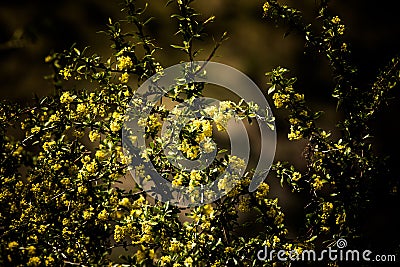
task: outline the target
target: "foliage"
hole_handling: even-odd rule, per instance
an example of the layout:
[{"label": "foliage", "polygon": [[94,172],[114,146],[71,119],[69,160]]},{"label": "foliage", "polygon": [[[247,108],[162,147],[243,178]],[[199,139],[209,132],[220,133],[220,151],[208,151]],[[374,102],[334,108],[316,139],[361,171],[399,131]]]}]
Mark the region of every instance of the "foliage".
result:
[{"label": "foliage", "polygon": [[[300,11],[280,4],[274,0],[267,1],[263,7],[265,19],[274,23],[286,25],[304,36],[305,45],[328,59],[334,75],[334,86],[332,94],[344,116],[337,126],[341,133],[340,139],[333,138],[316,123],[322,112],[312,111],[287,69],[279,67],[269,72],[270,86],[268,91],[276,108],[287,110],[290,124],[289,140],[306,140],[307,148],[304,154],[307,165],[306,170],[298,170],[287,162],[276,162],[271,169],[283,186],[304,194],[309,202],[305,211],[304,230],[295,238],[289,238],[284,215],[277,198],[269,197],[269,183],[264,183],[253,193],[247,192],[251,171],[221,200],[198,208],[184,209],[153,201],[137,187],[127,190],[118,185],[128,177],[127,166],[130,159],[121,152],[121,129],[125,110],[139,84],[154,74],[163,72],[162,66],[154,56],[157,47],[154,40],[146,34],[145,27],[150,21],[134,0],[125,0],[124,5],[128,26],[136,29],[125,33],[120,23],[110,20],[104,33],[110,37],[113,55],[107,58],[73,47],[69,50],[45,57],[54,70],[52,77],[55,89],[54,95],[35,100],[35,105],[25,107],[12,103],[3,102],[0,107],[1,132],[0,143],[1,158],[0,167],[0,265],[9,266],[111,265],[119,263],[136,266],[284,266],[258,260],[256,252],[263,247],[303,250],[313,248],[322,243],[326,246],[341,237],[351,240],[362,239],[360,221],[369,202],[374,200],[376,184],[385,173],[382,160],[374,154],[372,148],[370,123],[377,111],[387,102],[388,92],[396,86],[400,79],[399,58],[395,57],[380,73],[375,81],[361,82],[357,77],[357,69],[351,62],[349,45],[343,41],[345,26],[338,16],[332,15],[326,0],[319,1],[317,23],[321,23],[321,30],[305,22]],[[172,183],[198,185],[216,176],[231,159],[221,155],[208,171],[189,173],[174,169],[160,153],[162,149],[158,135],[163,121],[171,111],[160,103],[153,111],[146,123],[146,136],[149,142],[148,156],[159,169],[172,176]],[[178,33],[183,43],[171,46],[184,52],[191,62],[199,55],[192,45],[206,37],[206,27],[214,18],[203,19],[191,6],[192,0],[168,1],[176,5],[178,13],[170,16],[178,21]],[[207,119],[196,120],[182,131],[180,150],[190,159],[198,157],[199,143],[204,142],[209,144],[216,127],[219,132],[230,117],[223,107],[218,110],[213,122]],[[205,86],[201,84],[189,84],[178,87],[166,97],[177,102],[201,96]],[[251,212],[263,226],[263,230],[249,237],[238,233],[240,214]],[[240,112],[243,119],[252,119],[252,107],[225,101],[225,106]],[[225,37],[223,33],[206,60],[211,60]],[[115,256],[117,247],[129,251],[117,260]]]}]

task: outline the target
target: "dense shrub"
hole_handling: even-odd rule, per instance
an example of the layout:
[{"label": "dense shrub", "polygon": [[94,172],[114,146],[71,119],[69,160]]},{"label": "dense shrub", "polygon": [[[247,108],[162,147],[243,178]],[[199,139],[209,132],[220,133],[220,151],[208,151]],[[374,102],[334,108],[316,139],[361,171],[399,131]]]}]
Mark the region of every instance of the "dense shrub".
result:
[{"label": "dense shrub", "polygon": [[[267,90],[276,109],[286,109],[290,126],[287,138],[292,141],[303,139],[307,144],[304,156],[306,169],[298,170],[288,162],[274,162],[271,179],[279,179],[282,185],[302,194],[306,200],[304,226],[295,238],[289,237],[284,214],[279,204],[279,199],[270,197],[268,179],[253,194],[247,191],[251,170],[228,195],[215,203],[189,209],[180,208],[153,200],[137,186],[129,190],[118,185],[129,178],[127,166],[130,160],[121,150],[121,129],[125,110],[137,86],[156,73],[162,73],[163,67],[153,55],[157,49],[156,41],[146,34],[145,27],[149,21],[145,19],[143,7],[138,7],[134,0],[125,0],[124,9],[130,31],[125,31],[119,22],[110,21],[105,32],[111,40],[112,57],[107,58],[74,46],[70,50],[49,55],[45,60],[55,70],[51,76],[55,89],[55,94],[36,100],[36,104],[27,107],[3,101],[0,107],[1,132],[0,143],[0,266],[49,266],[72,265],[96,266],[121,263],[136,266],[289,266],[290,263],[263,262],[257,259],[257,252],[265,246],[276,249],[301,250],[328,246],[340,237],[369,247],[360,227],[370,203],[374,201],[378,190],[396,190],[376,185],[386,173],[383,160],[373,153],[370,124],[376,113],[388,101],[388,93],[400,79],[399,57],[394,57],[373,81],[359,80],[357,67],[352,64],[349,44],[342,39],[346,29],[341,19],[330,11],[327,0],[318,2],[319,17],[311,24],[306,23],[300,11],[271,0],[262,5],[266,21],[282,25],[303,36],[308,53],[319,53],[327,58],[332,69],[334,86],[331,96],[344,116],[336,125],[342,136],[334,139],[329,132],[317,127],[317,120],[324,113],[310,109],[305,98],[288,69],[278,67],[267,73],[270,81]],[[201,184],[224,168],[230,159],[222,156],[208,171],[187,173],[172,167],[160,153],[161,145],[157,135],[170,110],[160,104],[153,111],[147,122],[146,133],[149,143],[148,156],[164,172],[173,173],[172,182],[176,184]],[[189,62],[199,58],[193,44],[207,38],[206,28],[215,18],[203,19],[191,6],[192,0],[169,1],[177,7],[178,13],[171,17],[179,22],[178,34],[183,44],[172,46],[187,55]],[[219,123],[200,119],[183,130],[181,150],[191,160],[198,156],[198,143],[211,138]],[[178,102],[203,95],[204,86],[200,84],[182,85],[166,97]],[[248,237],[237,232],[239,215],[250,212],[264,228]],[[227,106],[241,111],[244,119],[252,119],[251,107],[232,102],[224,102]],[[205,60],[211,60],[226,36],[221,33],[221,38]],[[127,249],[120,258],[118,247]]]}]

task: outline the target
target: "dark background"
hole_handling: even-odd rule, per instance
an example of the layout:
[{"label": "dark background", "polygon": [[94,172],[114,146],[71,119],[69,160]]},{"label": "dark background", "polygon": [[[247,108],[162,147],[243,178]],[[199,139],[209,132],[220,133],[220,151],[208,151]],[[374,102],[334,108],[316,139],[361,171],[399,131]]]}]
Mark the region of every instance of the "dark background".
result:
[{"label": "dark background", "polygon": [[[109,48],[110,43],[106,36],[97,32],[104,29],[109,17],[115,20],[124,19],[124,14],[120,12],[121,7],[119,0],[78,0],[60,1],[16,0],[18,1],[0,1],[0,98],[26,103],[30,103],[34,93],[41,96],[54,92],[50,83],[42,78],[52,71],[44,62],[44,58],[52,51],[60,52],[75,43],[79,49],[90,45],[90,51],[106,57],[112,52]],[[284,38],[285,30],[273,26],[262,19],[262,1],[254,0],[212,0],[195,2],[195,6],[206,17],[216,15],[216,21],[209,29],[210,37],[201,45],[205,50],[197,59],[205,59],[213,44],[211,36],[217,39],[226,30],[229,38],[218,51],[214,60],[235,67],[250,76],[260,88],[267,89],[265,73],[278,65],[289,68],[299,78],[298,87],[303,91],[314,110],[325,110],[325,115],[319,120],[320,125],[336,135],[335,124],[342,116],[336,109],[335,103],[330,96],[332,88],[331,73],[326,60],[320,56],[303,54],[303,39],[294,33]],[[395,7],[395,1],[342,1],[333,1],[332,10],[340,16],[346,25],[345,37],[349,44],[355,63],[359,66],[361,77],[368,84],[372,84],[379,70],[395,55],[399,53],[400,43],[400,30],[398,11]],[[397,179],[400,169],[399,158],[399,123],[400,99],[397,91],[393,91],[390,104],[381,111],[371,125],[375,135],[374,144],[376,151],[380,157],[390,156],[388,167],[391,171],[391,175]],[[166,0],[152,0],[147,14],[157,18],[149,24],[148,33],[153,36],[157,45],[164,48],[155,55],[165,67],[187,60],[183,54],[169,47],[170,43],[179,44],[179,38],[173,35],[176,31],[176,21],[169,18],[170,14],[176,12],[173,5],[165,7]],[[366,233],[377,242],[399,242],[399,232],[397,228],[400,223],[396,215],[399,210],[398,202],[386,196],[385,191],[381,203],[372,207]],[[286,137],[288,124],[283,117],[283,113],[275,111],[277,117],[278,143],[276,158],[280,160],[288,160],[302,166],[301,152],[304,148],[304,142],[289,143]],[[291,211],[287,217],[287,222],[295,229],[303,209],[301,198],[284,192],[273,181],[274,193],[280,196],[283,207]],[[286,1],[305,12],[306,19],[310,21],[316,16],[315,1],[294,1]]]}]

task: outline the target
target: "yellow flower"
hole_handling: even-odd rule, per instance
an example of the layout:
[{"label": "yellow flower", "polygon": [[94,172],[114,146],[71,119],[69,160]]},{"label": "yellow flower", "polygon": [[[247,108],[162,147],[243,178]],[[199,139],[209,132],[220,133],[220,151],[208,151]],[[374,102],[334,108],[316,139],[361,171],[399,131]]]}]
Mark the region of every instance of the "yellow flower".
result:
[{"label": "yellow flower", "polygon": [[18,148],[14,151],[12,155],[15,156],[17,156],[21,154],[23,150],[23,147],[22,146],[18,146]]},{"label": "yellow flower", "polygon": [[175,188],[181,186],[183,183],[183,179],[182,175],[178,175],[178,173],[174,178],[172,182],[172,186]]},{"label": "yellow flower", "polygon": [[87,192],[87,188],[84,186],[82,185],[78,187],[78,193],[83,194],[85,195]]},{"label": "yellow flower", "polygon": [[297,172],[293,172],[292,176],[292,180],[294,181],[298,181],[302,176],[301,173]]},{"label": "yellow flower", "polygon": [[129,208],[131,205],[130,200],[127,198],[123,198],[119,203],[120,206],[125,206],[123,207]]},{"label": "yellow flower", "polygon": [[263,11],[266,12],[270,9],[270,4],[267,2],[265,2],[263,6]]},{"label": "yellow flower", "polygon": [[107,154],[102,150],[97,150],[95,154],[95,157],[101,160],[105,158]]},{"label": "yellow flower", "polygon": [[243,212],[247,212],[250,211],[250,198],[248,197],[242,197],[239,202],[239,203],[238,207],[239,211]]},{"label": "yellow flower", "polygon": [[327,232],[331,229],[329,227],[325,226],[321,226],[321,231],[326,232]]},{"label": "yellow flower", "polygon": [[80,103],[78,104],[76,109],[77,113],[82,114],[87,114],[88,110],[87,105],[84,103]]},{"label": "yellow flower", "polygon": [[103,220],[107,220],[108,216],[108,214],[107,210],[103,209],[98,215],[98,219]]},{"label": "yellow flower", "polygon": [[190,174],[190,179],[192,180],[199,181],[203,178],[202,177],[199,171],[193,170],[192,170]]},{"label": "yellow flower", "polygon": [[134,144],[137,142],[137,136],[133,135],[132,134],[129,138],[133,145]]},{"label": "yellow flower", "polygon": [[222,101],[219,103],[219,107],[220,111],[225,112],[223,111],[228,111],[230,108],[231,110],[234,105],[232,101]]},{"label": "yellow flower", "polygon": [[71,69],[66,67],[66,68],[63,69],[59,71],[59,74],[62,75],[65,80],[69,80],[67,79],[72,76],[71,73]]},{"label": "yellow flower", "polygon": [[49,266],[53,264],[54,262],[54,258],[51,256],[47,256],[45,260],[46,267],[47,266]]},{"label": "yellow flower", "polygon": [[336,222],[337,226],[339,224],[343,224],[346,220],[346,214],[344,211],[342,214],[338,214],[336,218]]},{"label": "yellow flower", "polygon": [[226,247],[224,250],[225,253],[230,253],[234,252],[234,248],[230,247]]},{"label": "yellow flower", "polygon": [[295,93],[294,96],[295,100],[298,101],[303,101],[304,99],[304,94]]},{"label": "yellow flower", "polygon": [[100,134],[96,131],[91,131],[89,134],[89,138],[91,142],[95,142],[99,137],[100,139]]},{"label": "yellow flower", "polygon": [[169,264],[170,262],[171,264],[171,256],[167,255],[166,256],[162,256],[160,260],[160,266],[165,266]]},{"label": "yellow flower", "polygon": [[279,226],[283,223],[284,219],[284,214],[282,212],[278,212],[278,213],[275,218],[274,220],[274,224],[278,226]]},{"label": "yellow flower", "polygon": [[52,61],[52,57],[53,56],[49,55],[45,57],[45,62],[48,63]]},{"label": "yellow flower", "polygon": [[211,204],[207,204],[203,206],[203,213],[207,216],[211,218],[215,217],[214,216],[214,209],[212,205]]},{"label": "yellow flower", "polygon": [[119,78],[120,82],[125,84],[128,83],[129,79],[129,74],[126,72],[122,74]]},{"label": "yellow flower", "polygon": [[154,250],[155,249],[150,249],[149,252],[149,258],[151,259],[155,259],[156,258],[156,254]]},{"label": "yellow flower", "polygon": [[90,210],[85,210],[83,213],[83,219],[86,220],[90,219],[92,216],[93,215],[91,211],[90,213]]},{"label": "yellow flower", "polygon": [[292,141],[293,140],[298,140],[302,138],[303,136],[301,132],[302,131],[297,130],[296,131],[292,125],[291,128],[289,135],[288,133],[288,139]]},{"label": "yellow flower", "polygon": [[308,114],[309,113],[305,110],[302,110],[302,112],[301,110],[299,114],[302,116],[307,116]]},{"label": "yellow flower", "polygon": [[73,135],[78,138],[80,138],[84,136],[85,132],[84,131],[74,130]]},{"label": "yellow flower", "polygon": [[345,145],[342,145],[341,142],[337,144],[335,144],[336,149],[341,150],[343,150],[345,147]]},{"label": "yellow flower", "polygon": [[128,56],[122,56],[117,58],[117,68],[120,70],[128,69],[128,68],[132,67],[133,64],[131,58]]},{"label": "yellow flower", "polygon": [[214,106],[210,106],[208,107],[207,107],[204,109],[204,113],[211,117],[214,117],[217,112],[218,114],[218,108]]},{"label": "yellow flower", "polygon": [[267,195],[269,191],[269,186],[268,184],[263,182],[264,183],[261,183],[257,190],[256,194],[256,198],[260,199],[264,199]]},{"label": "yellow flower", "polygon": [[189,255],[189,257],[185,259],[184,264],[186,267],[190,267],[193,266],[193,260]]},{"label": "yellow flower", "polygon": [[39,257],[31,257],[28,262],[27,265],[30,266],[39,266],[41,263],[41,261]]},{"label": "yellow flower", "polygon": [[231,112],[226,112],[228,113],[222,112],[220,112],[214,115],[213,119],[216,124],[218,132],[219,131],[224,131],[224,129],[226,129],[228,121],[233,117],[231,116],[233,116]]},{"label": "yellow flower", "polygon": [[296,118],[290,118],[289,121],[291,125],[296,125],[300,123],[300,120]]},{"label": "yellow flower", "polygon": [[122,114],[118,112],[113,112],[112,117],[117,120],[120,120],[122,116]]},{"label": "yellow flower", "polygon": [[121,155],[120,157],[121,159],[121,163],[125,165],[127,165],[131,163],[132,161],[132,157],[130,156],[125,155]]},{"label": "yellow flower", "polygon": [[173,239],[170,244],[169,248],[167,249],[171,252],[179,252],[181,247],[181,243],[175,239]]},{"label": "yellow flower", "polygon": [[337,29],[339,35],[343,35],[345,30],[345,26],[343,25],[339,25],[338,27],[338,31]]},{"label": "yellow flower", "polygon": [[341,21],[340,18],[338,16],[336,16],[332,18],[331,22],[335,24],[341,23],[339,22]]},{"label": "yellow flower", "polygon": [[229,179],[227,178],[221,178],[218,182],[218,188],[219,190],[223,190],[227,191],[231,189],[232,189],[232,187],[229,183]]},{"label": "yellow flower", "polygon": [[87,155],[85,156],[81,159],[81,162],[85,164],[86,163],[87,163],[91,160],[90,156]]},{"label": "yellow flower", "polygon": [[191,122],[190,128],[191,132],[196,131],[198,131],[197,134],[195,141],[198,142],[198,143],[203,141],[208,137],[212,136],[212,126],[209,120],[201,120],[197,119]]},{"label": "yellow flower", "polygon": [[40,131],[41,128],[37,126],[36,126],[31,129],[31,133],[34,134]]},{"label": "yellow flower", "polygon": [[324,182],[323,181],[320,177],[321,176],[313,175],[314,181],[311,185],[312,185],[312,187],[316,190],[320,190],[323,186]]},{"label": "yellow flower", "polygon": [[15,184],[16,188],[20,189],[18,188],[20,188],[25,184],[21,181],[18,181],[16,185]]},{"label": "yellow flower", "polygon": [[321,137],[326,138],[328,138],[331,134],[332,133],[327,133],[326,131],[322,131],[321,133]]},{"label": "yellow flower", "polygon": [[28,255],[34,255],[36,252],[36,248],[34,246],[30,246],[26,248],[26,249],[28,253]]},{"label": "yellow flower", "polygon": [[137,124],[139,125],[137,126],[143,127],[147,126],[147,119],[145,118],[141,118],[139,119]]},{"label": "yellow flower", "polygon": [[85,169],[90,173],[94,173],[97,169],[97,163],[93,160],[92,162],[84,165]]},{"label": "yellow flower", "polygon": [[326,213],[330,212],[333,208],[333,204],[330,202],[327,202],[323,203],[323,212]]},{"label": "yellow flower", "polygon": [[235,156],[229,156],[229,165],[232,169],[232,170],[236,172],[240,172],[246,168],[246,162],[242,159],[234,155]]},{"label": "yellow flower", "polygon": [[280,238],[276,236],[273,236],[273,242],[275,243],[279,243],[280,242]]},{"label": "yellow flower", "polygon": [[192,128],[192,130],[194,129],[198,129],[201,127],[202,121],[200,119],[197,119],[193,120],[191,124]]},{"label": "yellow flower", "polygon": [[149,123],[148,123],[147,127],[149,132],[155,132],[159,130],[159,129],[162,125],[159,121],[156,115],[155,114],[151,114],[148,118]]},{"label": "yellow flower", "polygon": [[164,68],[158,63],[156,63],[156,73],[157,73],[161,75],[165,74],[164,73]]},{"label": "yellow flower", "polygon": [[50,122],[56,122],[60,121],[60,118],[58,114],[54,114],[50,116],[49,121]]},{"label": "yellow flower", "polygon": [[19,246],[18,242],[14,241],[13,241],[9,243],[8,246],[9,249],[13,249]]},{"label": "yellow flower", "polygon": [[341,47],[341,50],[344,52],[348,51],[347,50],[347,44],[345,43],[343,43]]},{"label": "yellow flower", "polygon": [[296,246],[295,248],[294,246],[294,251],[296,251],[297,255],[301,255],[302,251],[303,253],[303,248],[301,247]]},{"label": "yellow flower", "polygon": [[140,249],[136,252],[136,254],[135,255],[137,260],[139,263],[145,259],[146,257],[146,255],[144,251]]},{"label": "yellow flower", "polygon": [[211,138],[210,137],[206,137],[201,141],[201,145],[205,153],[210,153],[214,151],[216,147],[215,146]]},{"label": "yellow flower", "polygon": [[62,168],[63,167],[59,164],[57,163],[53,165],[52,164],[52,169],[54,169],[56,171]]},{"label": "yellow flower", "polygon": [[284,106],[289,100],[289,95],[284,94],[280,93],[274,93],[273,97],[272,97],[274,101],[274,106],[275,104],[276,108],[280,108]]},{"label": "yellow flower", "polygon": [[121,242],[125,237],[126,232],[126,228],[122,226],[118,225],[115,225],[114,234],[114,240],[117,242]]},{"label": "yellow flower", "polygon": [[189,159],[196,159],[198,155],[200,152],[200,147],[195,145],[191,145],[188,141],[187,139],[184,139],[180,145],[179,148],[180,152],[181,150],[185,156]]},{"label": "yellow flower", "polygon": [[121,128],[121,126],[119,122],[118,121],[114,121],[110,124],[110,128],[112,132],[116,132],[120,130]]},{"label": "yellow flower", "polygon": [[140,243],[149,243],[153,241],[154,240],[151,234],[142,234],[141,238],[140,239]]},{"label": "yellow flower", "polygon": [[205,136],[208,137],[212,136],[212,125],[209,120],[204,120],[202,123],[202,129]]},{"label": "yellow flower", "polygon": [[56,143],[55,141],[51,141],[49,142],[45,142],[42,147],[44,147],[42,148],[46,151],[49,151],[52,146],[56,144]]}]

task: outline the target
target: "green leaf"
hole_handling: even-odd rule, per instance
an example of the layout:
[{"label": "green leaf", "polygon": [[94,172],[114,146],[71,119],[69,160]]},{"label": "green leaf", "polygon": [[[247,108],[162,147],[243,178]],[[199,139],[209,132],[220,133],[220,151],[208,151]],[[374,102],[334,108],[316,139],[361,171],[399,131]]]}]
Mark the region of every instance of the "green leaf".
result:
[{"label": "green leaf", "polygon": [[185,50],[185,47],[177,45],[175,45],[171,44],[170,46],[177,49],[184,50]]},{"label": "green leaf", "polygon": [[186,18],[178,14],[174,14],[169,17],[174,18],[175,18],[179,20],[179,21],[183,21],[187,19]]},{"label": "green leaf", "polygon": [[312,237],[308,240],[307,241],[307,242],[311,242],[315,240],[317,237],[318,236],[314,236]]},{"label": "green leaf", "polygon": [[313,119],[315,120],[321,117],[324,113],[323,111],[319,111],[317,112],[313,115]]},{"label": "green leaf", "polygon": [[76,48],[74,46],[73,50],[74,48],[75,53],[79,56],[81,55],[80,51]]},{"label": "green leaf", "polygon": [[274,83],[268,90],[268,94],[270,94],[274,92],[276,88],[276,86]]}]

